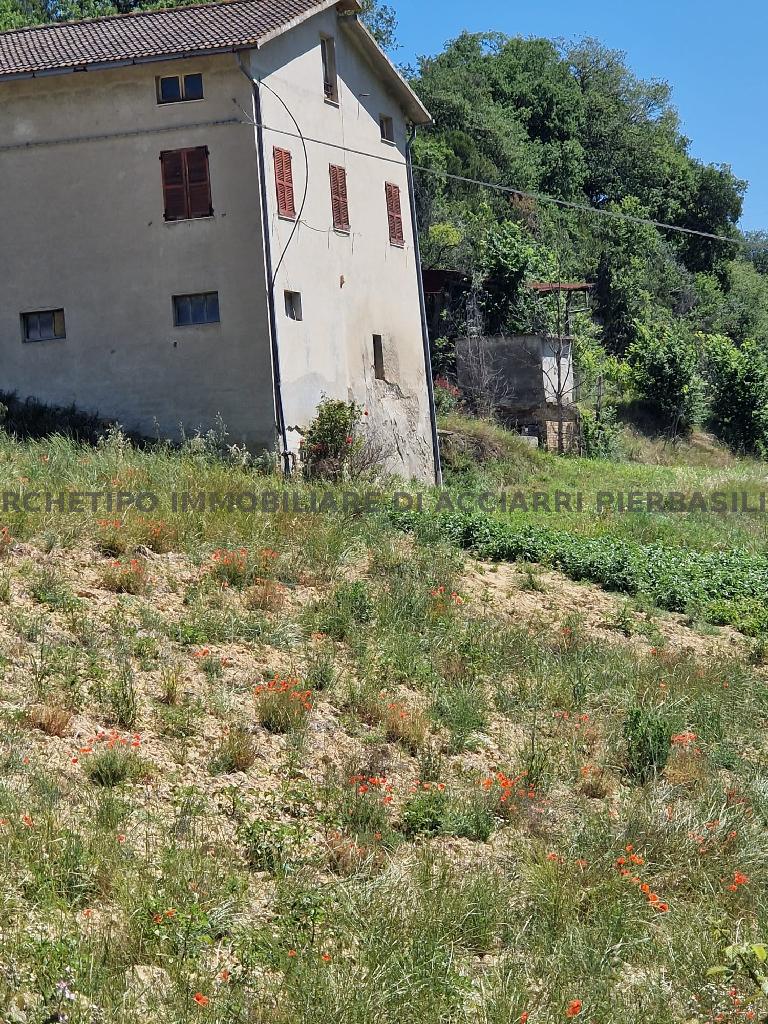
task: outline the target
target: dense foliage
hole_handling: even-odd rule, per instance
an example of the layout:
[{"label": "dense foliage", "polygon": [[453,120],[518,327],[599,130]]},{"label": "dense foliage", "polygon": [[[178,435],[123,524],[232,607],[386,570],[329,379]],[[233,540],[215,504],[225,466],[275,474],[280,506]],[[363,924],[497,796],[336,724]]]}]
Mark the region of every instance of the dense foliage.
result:
[{"label": "dense foliage", "polygon": [[[598,343],[628,366],[609,396],[615,401],[638,398],[658,429],[677,433],[707,419],[725,440],[743,450],[764,451],[768,393],[764,369],[768,342],[768,254],[764,232],[742,237],[737,228],[746,187],[726,165],[705,165],[691,155],[666,83],[637,79],[623,56],[590,39],[566,47],[547,40],[464,33],[436,57],[422,58],[413,82],[435,119],[435,127],[421,136],[417,152],[420,215],[424,236],[424,260],[432,269],[457,270],[469,278],[478,300],[471,307],[488,334],[562,328],[552,310],[553,300],[536,299],[527,286],[534,281],[578,280],[592,283],[592,327],[599,324]],[[445,372],[446,341],[466,331],[466,301],[445,309],[434,340]],[[732,393],[736,363],[742,380],[750,379],[739,403],[749,422],[743,431],[723,426],[723,394]],[[729,242],[654,227],[649,220],[734,240]],[[556,205],[540,197],[549,197],[578,207]],[[479,183],[516,188],[515,194]],[[707,335],[719,335],[714,350]]]}]

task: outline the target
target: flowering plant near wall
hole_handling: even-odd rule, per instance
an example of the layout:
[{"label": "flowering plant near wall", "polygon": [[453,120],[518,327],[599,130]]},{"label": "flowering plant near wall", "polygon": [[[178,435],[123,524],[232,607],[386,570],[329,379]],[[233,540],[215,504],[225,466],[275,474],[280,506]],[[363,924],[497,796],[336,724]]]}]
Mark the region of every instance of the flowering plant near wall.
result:
[{"label": "flowering plant near wall", "polygon": [[368,414],[356,403],[324,398],[319,404],[315,418],[309,426],[301,443],[301,457],[307,476],[336,480],[344,478],[352,456],[361,449],[364,442],[358,434],[362,417]]}]

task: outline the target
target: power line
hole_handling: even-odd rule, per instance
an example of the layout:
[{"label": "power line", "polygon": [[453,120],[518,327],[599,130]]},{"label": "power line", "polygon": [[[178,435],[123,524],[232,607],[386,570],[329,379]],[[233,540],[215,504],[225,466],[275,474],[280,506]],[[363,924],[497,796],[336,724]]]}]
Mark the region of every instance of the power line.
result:
[{"label": "power line", "polygon": [[544,194],[525,191],[513,187],[461,176],[430,168],[415,166],[415,170],[456,181],[483,187],[501,192],[535,200],[540,202],[553,204],[558,206],[591,214],[653,227],[659,229],[731,244],[743,245],[749,248],[759,248],[750,244],[747,240],[686,228],[625,213],[563,200]]},{"label": "power line", "polygon": [[[559,199],[542,193],[536,193],[479,179],[470,178],[431,168],[414,165],[414,171],[522,197],[590,214],[652,227],[680,234],[741,246],[748,249],[768,249],[768,244],[756,245],[742,238],[726,236],[683,227],[621,212]],[[264,130],[298,139],[304,143],[311,143],[339,150],[349,154],[362,156],[402,167],[402,161],[324,140],[318,139],[262,124]],[[254,122],[249,120],[249,124],[259,128]]]}]

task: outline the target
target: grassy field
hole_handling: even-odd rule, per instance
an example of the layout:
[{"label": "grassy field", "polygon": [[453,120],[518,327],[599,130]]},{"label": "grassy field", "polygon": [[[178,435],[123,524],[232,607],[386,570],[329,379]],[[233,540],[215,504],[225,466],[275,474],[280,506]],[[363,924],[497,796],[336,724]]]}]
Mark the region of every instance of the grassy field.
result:
[{"label": "grassy field", "polygon": [[[252,513],[242,508],[173,509],[172,494],[260,492],[280,483],[200,445],[139,453],[116,434],[95,449],[60,440],[16,442],[0,434],[1,489],[13,493],[127,492],[159,495],[161,507],[150,511],[10,505],[0,526],[0,971],[0,1016],[10,1022],[187,1021],[370,1024],[542,1024],[569,1020],[634,1024],[766,1020],[768,1000],[759,994],[768,937],[766,727],[768,699],[762,642],[729,635],[727,648],[695,612],[674,619],[675,635],[688,630],[692,645],[671,642],[668,618],[643,591],[616,598],[609,640],[588,626],[577,602],[559,600],[557,577],[521,567],[499,593],[497,565],[471,563],[454,523],[423,516],[406,531],[392,514]],[[523,449],[507,436],[480,425],[486,462],[452,459],[451,494],[468,489],[644,489],[761,490],[761,466],[728,460],[695,467],[558,461]],[[765,526],[758,516],[532,514],[507,521],[495,543],[509,544],[508,528],[563,533],[580,541],[609,540],[757,560],[765,551]],[[532,595],[548,604],[546,618],[524,611]]]}]

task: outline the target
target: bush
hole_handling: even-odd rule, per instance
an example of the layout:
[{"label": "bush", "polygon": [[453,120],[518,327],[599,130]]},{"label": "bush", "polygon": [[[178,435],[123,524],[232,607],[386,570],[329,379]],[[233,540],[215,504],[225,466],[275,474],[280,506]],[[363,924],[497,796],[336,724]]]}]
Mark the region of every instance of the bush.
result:
[{"label": "bush", "polygon": [[704,414],[704,383],[699,371],[700,358],[699,343],[694,335],[683,323],[664,322],[649,326],[637,324],[637,337],[626,354],[632,371],[634,387],[648,410],[658,421],[660,427],[674,435],[688,433]]},{"label": "bush", "polygon": [[365,581],[343,582],[334,592],[321,609],[319,620],[320,629],[334,640],[343,641],[350,639],[361,625],[369,622],[373,614],[373,603]]},{"label": "bush", "polygon": [[454,797],[438,784],[422,783],[422,788],[409,799],[403,808],[401,819],[401,830],[406,837],[448,835],[483,842],[487,841],[494,829],[494,818],[486,803],[476,795]]},{"label": "bush", "polygon": [[272,680],[255,688],[254,693],[256,701],[257,712],[262,725],[271,732],[282,733],[298,730],[305,725],[312,708],[312,692],[302,688],[300,681],[294,678],[288,679],[276,675]]},{"label": "bush", "polygon": [[768,358],[754,343],[745,343],[742,348],[737,348],[730,339],[722,336],[711,336],[705,340],[706,372],[710,390],[710,424],[715,434],[735,451],[755,454],[768,458]]},{"label": "bush", "polygon": [[251,868],[258,871],[265,871],[275,875],[284,875],[289,869],[297,858],[305,837],[300,824],[287,824],[259,820],[255,820],[238,828],[238,837],[244,846],[246,859]]},{"label": "bush", "polygon": [[336,480],[343,479],[352,456],[364,443],[356,435],[364,411],[356,403],[324,398],[319,404],[315,418],[309,426],[301,443],[301,457],[307,476]]},{"label": "bush", "polygon": [[611,406],[607,406],[602,409],[599,420],[592,410],[582,410],[581,419],[582,438],[584,455],[588,458],[615,460],[620,457],[620,441],[621,431],[616,419],[616,409]]},{"label": "bush", "polygon": [[132,751],[128,751],[118,747],[108,747],[96,753],[86,762],[84,770],[89,780],[96,785],[104,787],[114,787],[126,781],[133,781],[147,774],[146,766]]},{"label": "bush", "polygon": [[257,758],[257,751],[253,736],[250,730],[243,725],[235,725],[222,739],[210,763],[209,767],[212,774],[227,774],[246,771],[253,766]]},{"label": "bush", "polygon": [[460,395],[459,389],[448,381],[445,377],[437,377],[434,381],[434,396],[436,413],[439,415],[447,415],[453,412],[458,408]]}]

